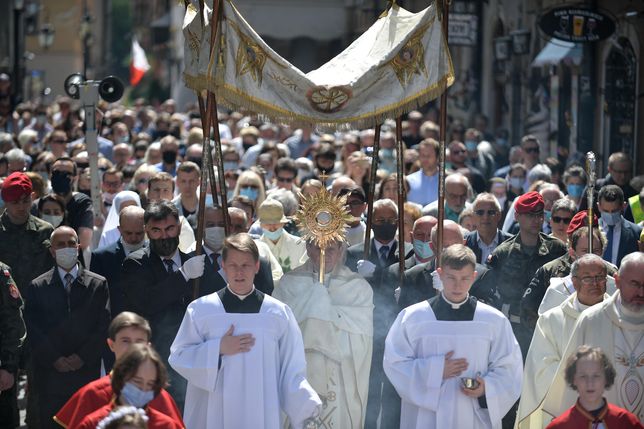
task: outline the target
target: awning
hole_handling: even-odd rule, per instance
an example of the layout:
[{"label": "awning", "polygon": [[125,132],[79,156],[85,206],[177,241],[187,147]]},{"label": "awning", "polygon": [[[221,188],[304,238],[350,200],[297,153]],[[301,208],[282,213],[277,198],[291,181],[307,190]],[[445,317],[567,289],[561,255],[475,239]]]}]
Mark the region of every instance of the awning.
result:
[{"label": "awning", "polygon": [[539,67],[545,65],[556,65],[562,62],[569,64],[579,65],[581,62],[583,53],[581,45],[571,42],[564,41],[556,39],[551,39],[536,57],[531,64],[532,67]]}]

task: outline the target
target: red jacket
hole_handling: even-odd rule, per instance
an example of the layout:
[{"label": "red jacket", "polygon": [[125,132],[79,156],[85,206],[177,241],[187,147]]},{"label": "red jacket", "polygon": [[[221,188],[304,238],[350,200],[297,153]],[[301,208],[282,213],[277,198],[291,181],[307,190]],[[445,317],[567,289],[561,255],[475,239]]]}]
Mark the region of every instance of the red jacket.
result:
[{"label": "red jacket", "polygon": [[607,429],[644,429],[644,427],[634,415],[626,410],[605,402],[606,404],[597,417],[595,417],[587,411],[577,402],[576,404],[551,422],[546,429],[594,429],[593,425],[602,422]]},{"label": "red jacket", "polygon": [[[148,429],[184,429],[183,424],[182,424],[170,417],[157,411],[147,406],[145,410],[149,419],[148,424]],[[73,429],[95,429],[98,424],[103,418],[107,417],[114,407],[114,404],[108,404],[96,410],[87,416],[77,425],[73,426]]]}]

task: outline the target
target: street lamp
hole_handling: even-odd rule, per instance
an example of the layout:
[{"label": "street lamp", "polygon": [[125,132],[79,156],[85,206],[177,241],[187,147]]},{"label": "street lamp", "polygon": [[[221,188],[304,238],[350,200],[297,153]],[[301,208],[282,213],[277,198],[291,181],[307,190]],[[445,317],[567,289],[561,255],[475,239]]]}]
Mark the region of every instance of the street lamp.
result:
[{"label": "street lamp", "polygon": [[520,29],[510,33],[510,37],[512,41],[512,49],[514,55],[524,55],[529,53],[530,47],[530,38],[531,34],[529,30],[524,29]]},{"label": "street lamp", "polygon": [[83,47],[83,76],[87,78],[87,71],[89,67],[90,59],[90,48],[93,42],[93,37],[91,29],[92,20],[92,16],[90,15],[87,3],[87,0],[83,0],[83,13],[82,20],[80,26],[80,35]]},{"label": "street lamp", "polygon": [[42,25],[42,26],[39,32],[38,37],[39,44],[42,49],[46,51],[53,45],[55,33],[55,29],[51,23],[46,23]]}]

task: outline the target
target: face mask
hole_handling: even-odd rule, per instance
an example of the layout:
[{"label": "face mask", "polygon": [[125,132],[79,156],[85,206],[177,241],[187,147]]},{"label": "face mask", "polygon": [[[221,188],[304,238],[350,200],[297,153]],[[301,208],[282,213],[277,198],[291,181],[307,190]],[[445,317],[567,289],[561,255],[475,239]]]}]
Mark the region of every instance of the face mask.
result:
[{"label": "face mask", "polygon": [[585,186],[580,184],[569,184],[571,185],[567,185],[568,194],[573,198],[579,198],[582,196]]},{"label": "face mask", "polygon": [[128,254],[136,251],[144,247],[146,243],[145,239],[138,243],[132,244],[127,243],[126,241],[121,238],[121,243],[123,247]]},{"label": "face mask", "polygon": [[225,229],[222,227],[211,227],[205,228],[204,237],[204,242],[209,248],[215,252],[219,252],[223,248],[223,244],[225,239]]},{"label": "face mask", "polygon": [[243,187],[242,189],[241,187],[239,194],[247,197],[253,201],[256,201],[258,197],[258,190],[255,188],[247,187]]},{"label": "face mask", "polygon": [[36,123],[41,126],[45,124],[47,119],[47,116],[45,115],[38,115],[36,118]]},{"label": "face mask", "polygon": [[470,140],[466,140],[465,143],[466,149],[471,152],[476,151],[478,144],[476,141]]},{"label": "face mask", "polygon": [[51,178],[51,185],[53,190],[56,194],[63,195],[67,195],[71,190],[71,186],[72,180],[70,176],[64,173],[57,171],[53,171]]},{"label": "face mask", "polygon": [[119,138],[120,143],[129,143],[130,139],[129,135],[125,135]]},{"label": "face mask", "polygon": [[179,244],[179,237],[178,236],[174,237],[159,239],[149,239],[150,250],[160,256],[164,257],[168,257],[174,254]]},{"label": "face mask", "polygon": [[242,144],[244,151],[245,152],[255,144],[253,143],[242,142]]},{"label": "face mask", "polygon": [[545,221],[548,222],[550,221],[552,213],[552,211],[548,210],[544,210],[544,213]]},{"label": "face mask", "polygon": [[238,163],[234,161],[226,161],[223,163],[224,171],[232,171],[237,170],[238,166]]},{"label": "face mask", "polygon": [[445,218],[448,219],[453,220],[456,222],[458,221],[459,213],[452,209],[446,204],[445,207]]},{"label": "face mask", "polygon": [[138,388],[137,386],[130,382],[127,382],[123,387],[121,394],[124,401],[129,405],[134,406],[138,408],[143,408],[147,404],[154,399],[154,391],[144,391]]},{"label": "face mask", "polygon": [[430,258],[434,255],[432,250],[428,242],[425,242],[421,240],[415,239],[413,241],[414,252],[419,259],[426,259]]},{"label": "face mask", "polygon": [[200,167],[202,166],[202,162],[201,158],[189,158],[186,160],[195,163],[196,165]]},{"label": "face mask", "polygon": [[48,215],[44,214],[41,216],[42,220],[43,220],[49,223],[55,228],[56,228],[61,224],[63,220],[63,216],[61,215]]},{"label": "face mask", "polygon": [[383,158],[389,159],[393,159],[394,155],[394,150],[391,148],[380,149],[380,157]]},{"label": "face mask", "polygon": [[280,227],[280,228],[275,231],[270,231],[266,229],[263,229],[263,235],[267,238],[272,241],[276,241],[282,236],[283,232],[283,228]]},{"label": "face mask", "polygon": [[621,212],[608,213],[608,212],[601,211],[601,218],[606,225],[610,226],[614,226],[618,224],[621,220],[622,215]]},{"label": "face mask", "polygon": [[78,249],[74,247],[75,248],[67,248],[57,249],[55,252],[55,257],[57,265],[65,269],[71,269],[76,265],[78,257]]},{"label": "face mask", "polygon": [[384,223],[386,224],[372,225],[372,229],[374,233],[374,237],[382,241],[387,242],[391,241],[394,237],[396,233],[397,229],[397,225],[389,223]]},{"label": "face mask", "polygon": [[522,189],[525,181],[524,179],[515,177],[510,177],[509,181],[511,188],[516,189]]},{"label": "face mask", "polygon": [[508,146],[508,140],[506,139],[499,138],[495,140],[497,144],[498,145],[503,147]]},{"label": "face mask", "polygon": [[103,201],[109,205],[111,205],[116,195],[116,193],[112,194],[114,193],[103,192],[102,195]]},{"label": "face mask", "polygon": [[173,151],[166,151],[162,152],[162,158],[164,163],[169,164],[174,164],[176,161],[177,157],[177,153]]}]

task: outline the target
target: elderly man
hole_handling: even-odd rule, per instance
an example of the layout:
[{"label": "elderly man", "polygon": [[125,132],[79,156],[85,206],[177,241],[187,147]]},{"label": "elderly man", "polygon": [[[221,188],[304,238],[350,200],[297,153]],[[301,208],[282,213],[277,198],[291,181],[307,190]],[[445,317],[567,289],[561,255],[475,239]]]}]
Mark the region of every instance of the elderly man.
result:
[{"label": "elderly man", "polygon": [[[624,257],[618,273],[615,278],[618,291],[605,301],[583,312],[578,320],[573,333],[562,356],[562,363],[582,344],[601,348],[615,367],[616,374],[614,388],[605,392],[605,398],[607,402],[626,409],[635,415],[640,421],[644,420],[644,367],[640,364],[644,350],[644,284],[642,273],[644,269],[644,252],[634,252]],[[566,388],[564,377],[564,365],[560,365],[545,398],[543,410],[553,417],[561,414],[575,403],[577,393]]]},{"label": "elderly man", "polygon": [[[402,398],[400,427],[404,429],[463,428],[499,428],[505,414],[519,397],[522,371],[521,353],[509,323],[502,313],[470,296],[469,291],[475,279],[475,257],[471,249],[457,243],[441,253],[441,266],[438,271],[444,287],[439,295],[404,309],[398,316],[387,336],[384,363],[386,374]],[[462,377],[467,377],[471,384],[464,385]]]},{"label": "elderly man", "polygon": [[474,251],[478,264],[486,263],[488,257],[496,248],[502,242],[512,237],[511,235],[501,231],[498,227],[502,214],[500,205],[496,197],[490,193],[482,193],[477,196],[473,203],[472,208],[474,215],[476,230],[465,234],[465,245]]},{"label": "elderly man", "polygon": [[[471,187],[468,179],[463,175],[459,173],[448,175],[445,181],[445,219],[451,220],[458,223],[459,214],[466,208],[470,208],[470,204],[467,201]],[[423,207],[422,214],[438,217],[438,200]]]},{"label": "elderly man", "polygon": [[539,317],[526,360],[524,373],[521,399],[518,414],[518,429],[542,429],[550,419],[543,419],[540,405],[561,361],[562,354],[573,331],[576,322],[582,311],[611,297],[606,293],[607,273],[607,268],[600,256],[593,254],[586,254],[575,260],[572,265],[571,272],[572,283],[574,291],[562,304],[545,312]]},{"label": "elderly man", "polygon": [[608,161],[608,174],[605,178],[597,180],[597,187],[601,188],[607,185],[616,185],[621,188],[626,199],[637,194],[637,190],[630,185],[630,181],[632,176],[632,161],[626,152],[615,152],[610,155]]},{"label": "elderly man", "polygon": [[309,259],[305,264],[286,274],[273,295],[292,309],[302,332],[307,364],[307,379],[325,404],[320,417],[327,427],[344,428],[364,428],[365,422],[373,340],[373,293],[369,284],[360,275],[352,272],[341,263],[344,247],[340,242],[333,242],[325,251],[325,275],[324,284],[317,282],[320,265],[320,250],[314,242],[310,241],[305,244]]},{"label": "elderly man", "polygon": [[184,419],[187,427],[220,429],[229,428],[253,428],[278,429],[282,426],[281,412],[286,414],[294,428],[301,428],[319,413],[321,401],[306,379],[306,365],[302,337],[294,314],[287,305],[259,291],[254,287],[253,280],[259,268],[259,252],[252,238],[247,234],[235,234],[225,240],[222,251],[222,266],[226,274],[227,286],[215,293],[200,298],[189,305],[172,346],[170,363],[188,382]]},{"label": "elderly man", "polygon": [[[403,286],[401,287],[400,296],[398,303],[400,310],[406,307],[435,296],[440,290],[442,286],[437,278],[436,265],[436,260],[433,258],[426,262],[418,264],[411,268],[405,271]],[[471,293],[480,300],[489,304],[494,302],[494,289],[484,289],[480,288],[481,280],[489,270],[486,267],[477,263],[476,266],[476,277],[473,284]],[[463,244],[464,240],[462,230],[459,225],[452,221],[445,220],[443,226],[443,250],[455,244]],[[434,227],[431,232],[431,238],[430,247],[433,253],[436,251],[437,247],[438,228]]]}]

